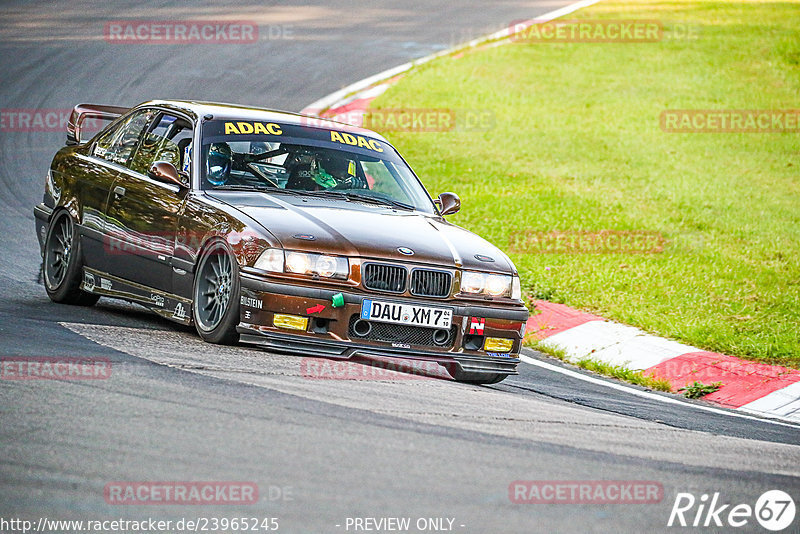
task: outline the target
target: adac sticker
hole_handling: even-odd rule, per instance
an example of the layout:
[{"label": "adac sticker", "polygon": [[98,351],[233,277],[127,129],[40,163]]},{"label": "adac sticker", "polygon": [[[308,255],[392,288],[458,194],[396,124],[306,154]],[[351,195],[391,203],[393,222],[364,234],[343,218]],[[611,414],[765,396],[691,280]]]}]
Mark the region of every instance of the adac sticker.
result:
[{"label": "adac sticker", "polygon": [[364,137],[343,132],[331,131],[331,141],[353,146],[363,147],[378,152],[384,152],[380,142],[373,139],[368,139]]},{"label": "adac sticker", "polygon": [[255,134],[278,135],[282,135],[282,131],[281,126],[275,123],[250,122],[246,121],[239,121],[235,122],[224,122],[225,135],[236,134]]}]

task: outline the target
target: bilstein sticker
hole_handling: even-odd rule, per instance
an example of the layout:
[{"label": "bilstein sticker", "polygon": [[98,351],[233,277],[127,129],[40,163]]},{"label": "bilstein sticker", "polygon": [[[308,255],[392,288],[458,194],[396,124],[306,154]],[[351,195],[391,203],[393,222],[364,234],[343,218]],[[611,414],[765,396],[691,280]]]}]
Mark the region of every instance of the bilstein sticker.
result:
[{"label": "bilstein sticker", "polygon": [[282,135],[282,130],[279,124],[272,123],[250,122],[225,122],[225,135],[236,134],[259,134]]},{"label": "bilstein sticker", "polygon": [[378,152],[383,152],[383,149],[381,145],[378,141],[371,139],[367,139],[361,136],[349,134],[344,132],[331,131],[331,141],[354,146],[366,148]]}]

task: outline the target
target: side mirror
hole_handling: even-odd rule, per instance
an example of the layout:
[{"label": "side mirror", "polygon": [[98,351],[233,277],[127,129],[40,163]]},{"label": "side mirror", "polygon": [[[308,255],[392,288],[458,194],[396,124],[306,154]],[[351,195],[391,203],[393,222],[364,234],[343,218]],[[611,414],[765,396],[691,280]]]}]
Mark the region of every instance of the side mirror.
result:
[{"label": "side mirror", "polygon": [[453,214],[459,211],[461,206],[460,198],[454,193],[450,192],[445,192],[440,194],[436,202],[442,216],[446,215]]},{"label": "side mirror", "polygon": [[151,167],[148,173],[148,177],[159,182],[176,185],[182,188],[186,188],[186,184],[181,179],[177,170],[173,164],[165,161],[156,161]]}]

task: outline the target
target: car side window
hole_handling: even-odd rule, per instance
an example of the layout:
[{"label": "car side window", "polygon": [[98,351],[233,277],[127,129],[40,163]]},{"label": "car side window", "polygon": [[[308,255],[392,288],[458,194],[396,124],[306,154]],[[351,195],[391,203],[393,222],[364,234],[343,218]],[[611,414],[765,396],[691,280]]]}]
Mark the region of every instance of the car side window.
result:
[{"label": "car side window", "polygon": [[122,165],[127,166],[130,158],[138,142],[142,132],[155,114],[154,110],[145,110],[134,114],[115,128],[103,135],[96,143],[93,152],[94,156]]},{"label": "car side window", "polygon": [[174,165],[178,171],[188,170],[188,161],[186,166],[183,161],[187,153],[187,147],[192,141],[192,126],[190,122],[180,117],[163,112],[150,126],[144,135],[141,143],[134,153],[129,166],[135,172],[146,174],[155,161],[165,161]]},{"label": "car side window", "polygon": [[397,181],[392,175],[385,164],[379,161],[377,162],[361,161],[362,168],[363,167],[369,189],[378,193],[382,193],[387,195],[391,198],[399,199],[405,202],[409,200],[407,196],[399,185]]}]

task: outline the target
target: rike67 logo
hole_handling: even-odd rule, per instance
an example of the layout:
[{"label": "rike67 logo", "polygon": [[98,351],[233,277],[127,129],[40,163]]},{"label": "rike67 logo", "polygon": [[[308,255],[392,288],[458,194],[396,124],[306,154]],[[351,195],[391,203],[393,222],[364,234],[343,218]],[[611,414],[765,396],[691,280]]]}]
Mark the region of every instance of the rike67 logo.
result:
[{"label": "rike67 logo", "polygon": [[719,492],[715,492],[709,499],[709,494],[702,494],[698,500],[692,493],[677,493],[670,515],[667,526],[696,527],[729,527],[738,528],[750,525],[753,518],[765,529],[772,531],[781,531],[793,524],[796,512],[796,506],[791,496],[782,490],[769,490],[762,494],[756,501],[755,506],[745,503],[735,504],[724,504]]}]

